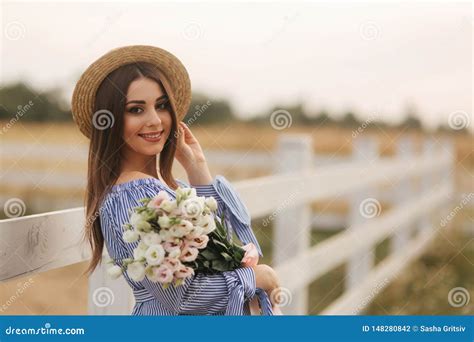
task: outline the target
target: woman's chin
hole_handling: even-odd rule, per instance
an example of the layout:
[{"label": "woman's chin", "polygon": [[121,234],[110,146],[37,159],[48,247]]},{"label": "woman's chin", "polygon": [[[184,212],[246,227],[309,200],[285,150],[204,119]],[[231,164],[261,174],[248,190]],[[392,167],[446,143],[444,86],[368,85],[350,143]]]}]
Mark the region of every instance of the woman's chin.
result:
[{"label": "woman's chin", "polygon": [[156,155],[160,153],[161,153],[162,149],[163,149],[162,146],[158,146],[160,147],[146,149],[146,152],[144,154],[151,156]]}]

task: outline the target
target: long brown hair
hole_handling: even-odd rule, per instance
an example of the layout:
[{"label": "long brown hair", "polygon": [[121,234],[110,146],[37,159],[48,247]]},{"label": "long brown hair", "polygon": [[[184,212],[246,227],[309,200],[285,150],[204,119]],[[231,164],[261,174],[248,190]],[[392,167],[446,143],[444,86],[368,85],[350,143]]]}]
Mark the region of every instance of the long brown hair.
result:
[{"label": "long brown hair", "polygon": [[107,193],[119,178],[123,147],[125,143],[123,139],[123,119],[125,108],[126,96],[130,83],[139,78],[148,78],[157,82],[170,101],[168,106],[172,119],[171,132],[159,156],[159,172],[165,182],[174,190],[178,187],[172,175],[172,168],[176,149],[177,135],[177,122],[173,94],[166,90],[168,82],[161,76],[159,71],[154,65],[144,62],[138,62],[124,65],[109,74],[99,87],[96,95],[93,119],[93,127],[90,142],[88,160],[87,193],[85,198],[86,216],[86,223],[84,233],[84,238],[90,245],[92,252],[92,258],[88,267],[84,274],[90,275],[101,262],[104,244],[104,239],[101,229],[99,217],[102,203]]}]

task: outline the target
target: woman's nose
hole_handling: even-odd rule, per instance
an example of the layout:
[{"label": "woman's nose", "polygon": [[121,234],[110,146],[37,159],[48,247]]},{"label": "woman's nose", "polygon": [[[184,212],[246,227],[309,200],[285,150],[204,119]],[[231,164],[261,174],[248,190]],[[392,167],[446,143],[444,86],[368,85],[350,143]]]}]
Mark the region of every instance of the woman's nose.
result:
[{"label": "woman's nose", "polygon": [[151,124],[157,125],[161,125],[161,119],[158,111],[154,108],[149,111],[148,119],[149,125],[153,125]]}]

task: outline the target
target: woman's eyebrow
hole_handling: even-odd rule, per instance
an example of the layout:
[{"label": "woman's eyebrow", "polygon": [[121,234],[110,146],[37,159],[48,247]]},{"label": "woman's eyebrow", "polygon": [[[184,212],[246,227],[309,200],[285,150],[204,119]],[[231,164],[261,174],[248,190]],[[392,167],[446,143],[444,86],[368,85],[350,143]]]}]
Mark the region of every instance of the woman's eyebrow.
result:
[{"label": "woman's eyebrow", "polygon": [[[130,100],[132,101],[128,101],[125,105],[127,105],[131,103],[143,104],[147,103],[145,101],[141,100]],[[167,97],[167,95],[163,95],[158,98],[157,98],[155,102],[156,102],[162,99],[166,99]]]}]

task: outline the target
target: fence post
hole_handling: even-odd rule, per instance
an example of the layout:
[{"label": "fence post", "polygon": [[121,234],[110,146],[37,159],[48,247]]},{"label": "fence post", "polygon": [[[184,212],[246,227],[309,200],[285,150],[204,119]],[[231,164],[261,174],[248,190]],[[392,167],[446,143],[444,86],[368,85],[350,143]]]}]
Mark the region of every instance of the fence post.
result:
[{"label": "fence post", "polygon": [[123,276],[115,280],[109,277],[106,271],[109,266],[106,262],[109,258],[105,247],[102,262],[95,270],[89,278],[88,301],[88,315],[130,315],[134,302],[133,295],[129,286]]},{"label": "fence post", "polygon": [[[435,183],[436,175],[431,171],[421,177],[420,181],[421,193],[425,194],[433,190],[433,187],[437,184]],[[419,222],[419,226],[417,228],[417,234],[422,234],[422,233],[431,231],[433,228],[432,213],[427,213],[422,216]],[[428,138],[423,142],[422,149],[422,157],[428,159],[433,158],[437,158],[435,151],[435,144],[433,138]]]},{"label": "fence post", "polygon": [[[436,181],[449,187],[449,198],[441,209],[439,217],[441,221],[440,223],[441,227],[449,226],[451,218],[451,214],[454,206],[460,203],[463,199],[456,190],[455,177],[454,177],[456,158],[456,153],[455,146],[452,140],[453,139],[445,138],[440,141],[441,145],[439,149],[440,151],[440,156],[448,163],[436,176]],[[436,225],[437,228],[440,225]]]},{"label": "fence post", "polygon": [[[292,206],[290,200],[287,204],[283,203],[276,210],[273,214],[275,214],[273,257],[273,265],[275,266],[294,257],[305,250],[310,247],[311,219],[311,208],[310,203],[305,203],[300,205]],[[307,135],[282,135],[279,140],[274,169],[276,173],[286,173],[307,170],[312,168],[313,156],[312,150],[311,137]],[[308,286],[297,293],[286,294],[290,300],[285,300],[288,304],[281,308],[285,315],[302,315],[307,314],[308,302]],[[304,191],[304,183],[298,189],[280,189],[278,190],[288,192],[289,198],[298,194],[294,193]],[[302,274],[308,270],[301,269]],[[280,285],[284,287],[285,283]]]},{"label": "fence post", "polygon": [[[348,229],[353,229],[358,225],[369,219],[380,215],[381,209],[379,199],[377,199],[377,190],[376,186],[371,186],[354,193],[349,197],[350,207],[348,223],[349,223]],[[370,271],[374,264],[374,245],[354,254],[347,264],[347,276],[345,280],[346,291],[357,286],[366,276]],[[360,162],[366,162],[366,168],[370,168],[372,163],[378,159],[378,145],[376,139],[364,137],[359,137],[353,141],[353,145],[352,160]],[[360,175],[348,175],[348,177],[355,177],[359,176],[363,177],[363,173]],[[359,239],[363,240],[364,236],[360,236]]]},{"label": "fence post", "polygon": [[[393,197],[394,195],[394,200],[393,204],[396,206],[411,198],[413,191],[413,179],[409,179],[403,178],[395,186]],[[410,169],[411,165],[408,164],[414,156],[414,146],[411,138],[404,136],[398,140],[396,157],[400,160],[405,160],[407,163],[406,168]],[[391,238],[390,245],[391,253],[395,253],[403,251],[410,239],[413,230],[408,227],[404,227],[408,229],[403,228]],[[410,226],[414,226],[411,223]]]}]

